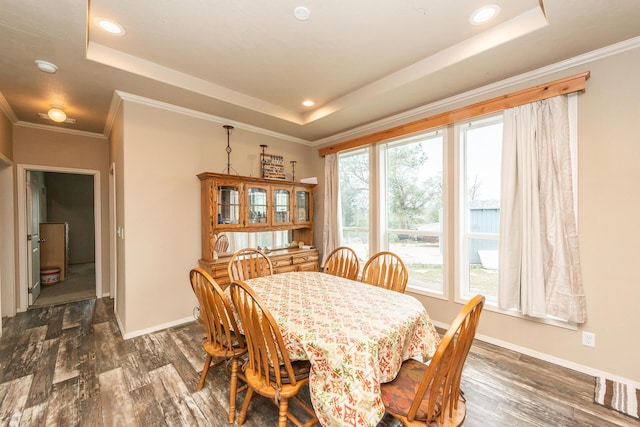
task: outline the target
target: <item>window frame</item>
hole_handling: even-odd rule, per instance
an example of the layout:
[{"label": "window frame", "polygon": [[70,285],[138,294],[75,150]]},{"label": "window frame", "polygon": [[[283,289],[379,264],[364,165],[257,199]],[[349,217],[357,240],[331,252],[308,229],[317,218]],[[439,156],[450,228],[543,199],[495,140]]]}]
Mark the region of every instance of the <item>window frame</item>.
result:
[{"label": "window frame", "polygon": [[[449,280],[447,230],[449,223],[448,217],[449,213],[448,203],[449,197],[447,193],[448,183],[448,175],[446,169],[448,161],[448,133],[447,128],[439,128],[426,131],[408,138],[406,137],[384,141],[368,147],[369,160],[369,225],[368,229],[369,237],[369,246],[368,250],[370,255],[382,251],[389,250],[389,236],[402,230],[387,228],[387,208],[388,202],[386,188],[387,184],[386,175],[386,150],[390,147],[424,141],[434,138],[442,137],[441,146],[442,162],[440,166],[442,173],[442,201],[441,231],[421,231],[405,230],[412,234],[438,237],[442,250],[442,279],[440,291],[436,291],[409,283],[406,288],[412,292],[440,299],[449,299]],[[352,150],[346,150],[339,153],[339,163],[341,154],[347,156],[367,148],[367,147],[359,147]],[[344,230],[352,230],[354,227],[346,227],[341,223],[341,233],[344,237]]]},{"label": "window frame", "polygon": [[[456,205],[454,210],[455,216],[456,242],[455,269],[455,300],[464,304],[473,297],[469,292],[470,262],[469,257],[470,243],[471,239],[490,240],[500,240],[499,231],[495,233],[483,232],[474,232],[470,230],[470,210],[467,205],[467,152],[466,148],[467,140],[461,136],[467,131],[504,122],[503,113],[499,112],[479,118],[473,118],[453,124],[454,140],[454,156],[456,165],[455,172],[455,179]],[[497,307],[497,291],[495,296],[484,295],[487,299],[485,305],[493,305]]]}]

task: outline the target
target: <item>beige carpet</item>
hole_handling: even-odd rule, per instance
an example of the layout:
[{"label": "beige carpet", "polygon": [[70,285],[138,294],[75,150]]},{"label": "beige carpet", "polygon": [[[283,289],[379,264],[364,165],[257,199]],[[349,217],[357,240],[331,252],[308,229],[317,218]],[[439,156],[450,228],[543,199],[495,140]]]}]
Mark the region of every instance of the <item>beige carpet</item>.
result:
[{"label": "beige carpet", "polygon": [[93,298],[96,296],[95,291],[95,263],[84,263],[82,264],[72,264],[68,266],[67,273],[65,280],[54,285],[46,286],[42,286],[40,295],[32,306],[37,307],[53,305]]}]

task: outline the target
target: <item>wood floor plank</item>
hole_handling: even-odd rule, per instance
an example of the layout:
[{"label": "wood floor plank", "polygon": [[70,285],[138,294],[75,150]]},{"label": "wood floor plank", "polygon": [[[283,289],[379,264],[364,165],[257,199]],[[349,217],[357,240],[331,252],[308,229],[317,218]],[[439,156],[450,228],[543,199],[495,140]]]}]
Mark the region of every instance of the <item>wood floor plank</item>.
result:
[{"label": "wood floor plank", "polygon": [[62,330],[77,327],[79,327],[86,304],[82,304],[82,302],[76,302],[65,305],[66,308],[63,317]]},{"label": "wood floor plank", "polygon": [[0,425],[18,425],[27,401],[28,393],[30,387],[33,379],[33,375],[29,375],[17,379],[0,384]]},{"label": "wood floor plank", "polygon": [[26,330],[19,338],[16,343],[14,350],[9,356],[7,363],[4,367],[0,381],[5,382],[31,374],[37,367],[42,353],[43,345],[43,341],[48,327],[45,325]]},{"label": "wood floor plank", "polygon": [[149,371],[141,356],[135,352],[131,352],[121,357],[122,367],[126,382],[128,385],[128,390],[131,391],[145,386],[151,382],[149,375]]},{"label": "wood floor plank", "polygon": [[166,331],[161,331],[133,338],[132,340],[136,349],[144,360],[147,367],[152,371],[171,363],[166,354],[165,350],[169,344],[169,338]]},{"label": "wood floor plank", "polygon": [[82,420],[81,425],[83,425],[95,427],[99,427],[103,425],[102,412],[102,403],[101,399],[99,395],[94,395],[86,399],[79,401],[79,412],[81,420]]},{"label": "wood floor plank", "polygon": [[34,377],[28,394],[27,407],[35,406],[49,401],[52,392],[53,378],[55,369],[59,339],[57,338],[43,341],[41,356],[37,368],[33,372]]},{"label": "wood floor plank", "polygon": [[47,409],[46,426],[75,426],[80,424],[79,402],[78,395],[78,378],[77,377],[54,384]]},{"label": "wood floor plank", "polygon": [[194,321],[193,323],[177,328],[172,331],[172,337],[181,352],[196,372],[202,372],[204,361],[206,357],[206,352],[204,351],[203,344],[205,333],[204,327]]},{"label": "wood floor plank", "polygon": [[36,328],[41,326],[48,325],[50,320],[51,314],[55,309],[54,307],[44,307],[40,308],[32,309],[28,311],[28,322],[25,326],[25,329],[29,329]]},{"label": "wood floor plank", "polygon": [[165,421],[168,426],[189,426],[198,424],[198,419],[204,419],[202,412],[197,406],[190,394],[189,390],[185,385],[172,363],[158,368],[149,372],[152,388],[154,393],[155,399],[160,405]]},{"label": "wood floor plank", "polygon": [[129,393],[125,378],[121,368],[120,367],[99,374],[100,392],[100,397],[102,408],[102,421],[104,426],[137,426],[139,425],[134,408],[134,402]]},{"label": "wood floor plank", "polygon": [[76,327],[63,329],[59,342],[53,380],[53,384],[79,376],[79,354],[78,349],[79,345],[79,341],[78,337],[79,333],[79,324]]},{"label": "wood floor plank", "polygon": [[120,343],[122,339],[118,331],[114,330],[114,324],[111,322],[105,322],[93,325],[93,332],[95,335],[95,340],[96,346],[95,350],[96,354],[96,367],[98,374],[115,369],[120,366]]},{"label": "wood floor plank", "polygon": [[154,394],[153,387],[150,383],[130,391],[131,399],[132,397],[135,412],[138,420],[141,426],[167,426],[159,404],[156,400]]},{"label": "wood floor plank", "polygon": [[[229,425],[228,420],[228,408],[224,408],[216,398],[212,398],[208,389],[203,387],[203,389],[192,394],[193,399],[201,411],[203,418],[200,422],[201,424],[214,427],[225,427]],[[244,427],[250,427],[250,423],[246,423]]]},{"label": "wood floor plank", "polygon": [[78,346],[79,364],[78,368],[79,390],[79,397],[81,401],[91,399],[96,396],[99,396],[99,384],[97,367],[95,333],[92,326],[88,331],[81,330],[78,339]]},{"label": "wood floor plank", "polygon": [[93,315],[91,320],[93,324],[102,323],[110,320],[114,317],[113,313],[114,307],[113,300],[109,298],[101,298],[96,300],[94,307]]},{"label": "wood floor plank", "polygon": [[175,334],[173,330],[170,329],[166,331],[168,344],[165,350],[167,357],[171,362],[173,366],[179,374],[183,382],[184,382],[188,389],[195,390],[199,381],[200,376],[197,372],[202,370],[203,364],[201,365],[199,369],[194,368],[185,355],[181,348],[181,343],[178,343],[175,338]]},{"label": "wood floor plank", "polygon": [[50,339],[57,338],[60,336],[62,329],[62,325],[64,317],[65,310],[65,306],[56,306],[50,308],[49,320],[47,324],[48,327],[47,332],[45,339]]},{"label": "wood floor plank", "polygon": [[41,403],[27,408],[23,411],[19,426],[22,427],[33,427],[46,425],[46,414],[48,406],[48,401],[46,401]]}]

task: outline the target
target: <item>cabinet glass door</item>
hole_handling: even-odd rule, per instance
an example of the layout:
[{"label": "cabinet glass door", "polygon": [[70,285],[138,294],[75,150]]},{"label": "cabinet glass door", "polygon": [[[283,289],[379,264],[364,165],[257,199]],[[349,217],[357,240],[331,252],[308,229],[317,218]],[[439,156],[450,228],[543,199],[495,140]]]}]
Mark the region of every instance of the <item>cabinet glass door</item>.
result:
[{"label": "cabinet glass door", "polygon": [[235,225],[239,224],[240,218],[240,190],[238,186],[226,185],[217,185],[217,224],[224,224]]},{"label": "cabinet glass door", "polygon": [[305,223],[311,221],[311,201],[310,192],[306,190],[297,189],[295,196],[295,223]]},{"label": "cabinet glass door", "polygon": [[264,225],[268,224],[268,189],[263,187],[247,187],[247,206],[248,224],[250,225],[255,224]]},{"label": "cabinet glass door", "polygon": [[287,189],[278,188],[274,188],[273,193],[273,210],[274,214],[273,219],[273,224],[281,224],[290,222],[291,198],[291,191]]}]

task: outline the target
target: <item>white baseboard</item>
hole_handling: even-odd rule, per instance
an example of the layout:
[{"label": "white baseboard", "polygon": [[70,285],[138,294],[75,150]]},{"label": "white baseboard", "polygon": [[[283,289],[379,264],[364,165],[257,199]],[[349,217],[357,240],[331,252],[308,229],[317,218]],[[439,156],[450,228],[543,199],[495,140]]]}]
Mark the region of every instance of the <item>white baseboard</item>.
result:
[{"label": "white baseboard", "polygon": [[171,327],[180,325],[191,322],[195,320],[193,316],[189,316],[189,317],[158,325],[145,329],[134,331],[128,333],[124,333],[124,329],[121,323],[119,318],[116,312],[116,319],[122,335],[125,340],[139,336],[163,330]]}]

